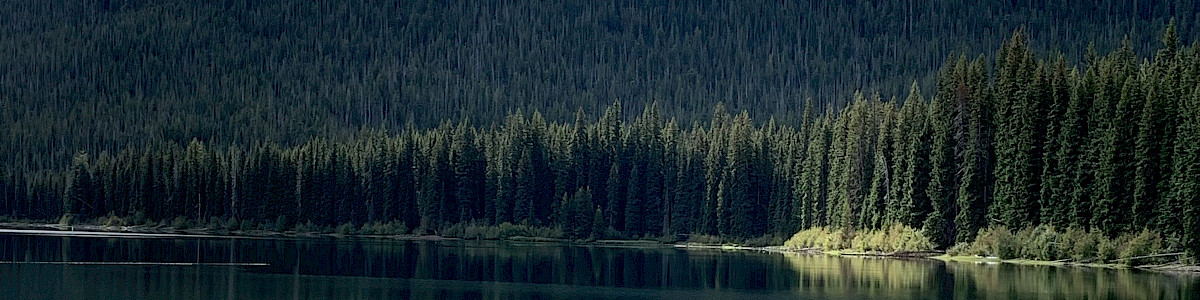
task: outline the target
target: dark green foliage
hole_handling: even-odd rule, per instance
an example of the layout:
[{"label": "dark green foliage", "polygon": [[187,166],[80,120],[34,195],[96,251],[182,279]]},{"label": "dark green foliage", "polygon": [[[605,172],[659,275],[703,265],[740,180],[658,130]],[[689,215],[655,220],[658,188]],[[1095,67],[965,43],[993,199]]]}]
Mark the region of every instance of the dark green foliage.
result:
[{"label": "dark green foliage", "polygon": [[586,238],[592,235],[594,225],[591,192],[587,187],[578,189],[578,190],[571,196],[564,195],[561,207],[561,223],[564,235],[570,238]]},{"label": "dark green foliage", "polygon": [[[1036,175],[1040,175],[1041,168],[1035,160],[1034,153],[1039,150],[1036,139],[1042,139],[1036,132],[1037,124],[1043,123],[1037,107],[1043,98],[1039,97],[1037,63],[1029,49],[1022,32],[1018,32],[1001,49],[996,58],[996,81],[993,87],[994,91],[996,113],[995,152],[995,204],[991,206],[989,217],[1000,224],[1015,226],[1037,222],[1036,212],[1038,184]],[[973,172],[987,172],[983,170],[973,170]]]},{"label": "dark green foliage", "polygon": [[1200,252],[1200,203],[1200,86],[1196,87],[1190,98],[1185,100],[1180,107],[1181,115],[1177,140],[1174,146],[1174,162],[1171,179],[1172,195],[1167,205],[1174,211],[1163,217],[1180,223],[1179,228],[1183,229],[1187,241],[1186,246],[1188,251],[1194,255]]},{"label": "dark green foliage", "polygon": [[[414,233],[467,232],[467,228],[542,228],[544,235],[586,238],[705,234],[762,241],[817,226],[850,232],[918,226],[939,248],[975,240],[979,231],[990,226],[1075,228],[1110,238],[1148,229],[1176,238],[1195,252],[1200,225],[1198,192],[1200,91],[1196,91],[1197,47],[1181,51],[1168,31],[1164,50],[1140,67],[1130,46],[1106,56],[1091,56],[1083,68],[1071,68],[1061,55],[1053,63],[1036,58],[1019,32],[1001,48],[990,72],[985,59],[951,58],[938,76],[936,94],[928,104],[916,83],[903,104],[874,93],[857,93],[846,107],[807,105],[799,123],[771,119],[757,124],[746,109],[730,115],[722,104],[714,107],[710,122],[684,129],[652,103],[628,123],[624,106],[615,102],[598,118],[590,120],[580,108],[571,124],[548,120],[538,111],[508,114],[502,123],[443,122],[439,127],[410,126],[395,132],[371,129],[337,138],[314,137],[297,145],[267,140],[227,147],[212,139],[190,138],[184,143],[161,137],[117,151],[79,152],[71,162],[51,169],[4,163],[0,171],[0,214],[21,218],[127,224],[126,220],[249,229],[341,228],[345,231],[376,232],[375,227],[414,228]],[[1081,251],[1101,258],[1145,252],[1155,247],[1121,248],[1111,241]],[[1046,257],[1060,256],[1067,250],[1033,246],[995,251]],[[1016,236],[1041,245],[1060,238],[1043,229],[1018,232]],[[1002,233],[988,231],[987,239],[1005,238]],[[1130,234],[1129,240],[1152,240]]]},{"label": "dark green foliage", "polygon": [[[934,85],[932,73],[950,53],[995,49],[1002,42],[994,36],[1024,26],[1039,42],[1034,49],[1061,49],[1073,61],[1079,60],[1088,40],[1101,41],[1100,48],[1111,48],[1119,42],[1115,34],[1158,31],[1171,16],[1180,18],[1180,36],[1193,35],[1198,7],[1186,1],[1160,3],[1128,9],[1106,2],[1039,3],[951,1],[920,5],[883,1],[800,1],[729,3],[717,1],[600,3],[592,1],[567,1],[550,5],[534,1],[361,1],[314,6],[310,1],[228,2],[168,0],[118,4],[113,1],[78,1],[53,6],[34,0],[0,2],[4,79],[0,81],[0,124],[11,131],[0,136],[0,150],[13,165],[33,169],[68,166],[74,149],[114,153],[127,145],[147,146],[151,139],[185,143],[198,137],[214,149],[266,140],[294,147],[315,136],[340,139],[350,137],[363,127],[399,131],[411,124],[432,128],[446,119],[468,119],[483,125],[497,124],[516,110],[541,110],[549,120],[568,121],[578,109],[598,115],[613,100],[624,99],[631,109],[658,100],[662,114],[678,117],[682,125],[706,118],[709,108],[720,102],[755,116],[773,115],[781,122],[797,124],[804,99],[813,98],[817,107],[844,106],[856,89],[877,90],[886,95],[902,94],[915,79],[927,91]],[[1158,45],[1154,33],[1133,36],[1134,46]]]}]

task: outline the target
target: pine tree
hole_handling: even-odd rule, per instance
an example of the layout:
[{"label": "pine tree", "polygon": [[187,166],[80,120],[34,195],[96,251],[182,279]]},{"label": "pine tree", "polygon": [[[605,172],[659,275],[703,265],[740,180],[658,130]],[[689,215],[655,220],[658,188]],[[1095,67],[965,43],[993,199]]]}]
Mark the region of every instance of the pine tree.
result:
[{"label": "pine tree", "polygon": [[454,169],[454,183],[457,212],[457,219],[464,222],[482,217],[481,207],[476,207],[477,203],[483,203],[483,184],[486,165],[481,153],[478,149],[475,130],[464,121],[458,125],[455,129],[450,148],[450,163]]},{"label": "pine tree", "polygon": [[876,122],[877,131],[873,159],[874,160],[868,195],[865,200],[860,217],[860,223],[866,228],[878,229],[884,227],[887,217],[888,210],[895,210],[898,202],[897,191],[893,188],[893,181],[898,181],[897,162],[894,149],[893,134],[898,126],[895,120],[896,111],[894,102],[877,103]]},{"label": "pine tree", "polygon": [[96,190],[91,170],[90,169],[89,155],[84,152],[80,152],[74,155],[71,170],[71,177],[70,184],[65,193],[63,206],[64,210],[63,213],[75,215],[80,218],[92,218],[99,215],[95,208],[95,198]]},{"label": "pine tree", "polygon": [[930,115],[929,122],[931,130],[930,169],[930,181],[926,192],[931,204],[931,212],[925,221],[923,227],[935,244],[943,246],[949,246],[956,237],[954,221],[958,209],[956,202],[957,184],[955,170],[957,170],[954,137],[951,128],[955,120],[956,104],[951,93],[954,87],[950,79],[953,68],[948,65],[939,75],[938,95],[934,98],[930,107]]},{"label": "pine tree", "polygon": [[1025,43],[1023,33],[1019,30],[997,55],[997,70],[995,91],[997,115],[995,185],[995,204],[991,206],[990,217],[994,222],[1009,226],[1021,226],[1018,224],[1035,224],[1038,198],[1032,189],[1037,186],[1034,170],[1041,171],[1034,160],[1033,154],[1037,145],[1035,133],[1037,121],[1036,85],[1035,62]]},{"label": "pine tree", "polygon": [[930,150],[930,133],[928,121],[929,109],[925,99],[921,95],[918,85],[914,83],[899,115],[897,135],[895,137],[898,176],[897,177],[896,200],[897,204],[890,208],[892,222],[901,224],[914,228],[920,228],[923,222],[928,216],[931,209],[928,196],[926,192],[929,186],[930,166],[929,158]]},{"label": "pine tree", "polygon": [[828,164],[828,148],[830,136],[829,130],[830,114],[826,114],[823,118],[814,122],[808,135],[809,140],[806,149],[807,153],[803,162],[800,178],[793,191],[794,197],[798,202],[795,207],[800,229],[805,229],[817,226],[826,226],[826,220],[825,215],[827,211],[825,205],[828,188],[829,169]]},{"label": "pine tree", "polygon": [[[956,194],[955,237],[956,242],[966,242],[975,239],[975,233],[987,224],[985,217],[990,206],[994,206],[991,196],[994,192],[993,185],[995,178],[989,175],[994,174],[991,162],[995,159],[991,148],[993,136],[992,125],[993,116],[989,112],[993,111],[991,98],[986,91],[986,78],[983,59],[979,58],[969,64],[964,61],[960,64],[959,73],[955,82],[958,86],[955,96],[959,115],[955,120],[963,120],[954,129],[956,142],[958,186]],[[1021,212],[1031,210],[1026,206],[1018,206]],[[1029,202],[1020,202],[1028,206]]]},{"label": "pine tree", "polygon": [[1049,85],[1050,108],[1047,118],[1048,127],[1047,134],[1048,140],[1044,147],[1043,166],[1041,177],[1041,222],[1065,229],[1069,224],[1070,194],[1068,188],[1068,182],[1075,169],[1072,167],[1079,158],[1076,150],[1078,133],[1078,104],[1073,102],[1070,94],[1069,77],[1064,56],[1059,56],[1055,64]]},{"label": "pine tree", "polygon": [[1171,222],[1179,222],[1185,238],[1185,245],[1188,251],[1192,255],[1200,254],[1200,206],[1200,85],[1192,93],[1191,98],[1181,103],[1177,139],[1174,145],[1172,173],[1170,179],[1170,183],[1173,188],[1170,202],[1168,202],[1169,209],[1176,212],[1163,217]]},{"label": "pine tree", "polygon": [[849,197],[847,191],[848,187],[847,177],[851,170],[849,166],[847,146],[849,138],[848,133],[848,109],[843,109],[841,116],[832,121],[830,143],[828,157],[828,190],[824,214],[827,225],[835,227],[844,227],[850,225],[845,221],[848,217],[844,211]]},{"label": "pine tree", "polygon": [[750,121],[747,113],[743,112],[734,119],[729,129],[731,133],[730,138],[726,144],[727,153],[725,174],[720,184],[717,207],[718,227],[722,230],[721,234],[743,237],[758,233],[752,213],[758,200],[753,190],[755,172],[754,167],[755,153],[750,136]]}]

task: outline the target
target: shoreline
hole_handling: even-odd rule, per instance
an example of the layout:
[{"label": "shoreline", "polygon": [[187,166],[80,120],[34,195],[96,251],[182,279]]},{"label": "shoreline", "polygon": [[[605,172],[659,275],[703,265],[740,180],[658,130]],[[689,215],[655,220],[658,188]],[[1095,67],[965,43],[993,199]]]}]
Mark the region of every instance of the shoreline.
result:
[{"label": "shoreline", "polygon": [[369,234],[344,234],[321,232],[303,232],[287,231],[283,232],[263,230],[235,230],[229,231],[204,228],[180,229],[168,226],[148,226],[144,225],[126,226],[109,226],[84,224],[68,225],[42,223],[0,222],[0,234],[58,236],[87,237],[148,238],[226,238],[249,239],[273,238],[324,239],[344,239],[349,238],[424,241],[464,241],[481,240],[535,243],[575,244],[615,247],[670,247],[672,244],[649,240],[620,239],[576,240],[569,239],[519,236],[492,239],[486,238],[469,238],[449,237],[431,234],[424,235],[406,234],[391,235]]},{"label": "shoreline", "polygon": [[670,247],[680,249],[703,249],[714,250],[759,251],[773,253],[846,257],[864,257],[894,259],[924,259],[941,261],[947,263],[963,263],[993,265],[998,264],[1010,264],[1014,265],[1111,269],[1129,269],[1155,272],[1194,275],[1200,274],[1200,265],[1171,264],[1136,266],[1124,264],[1079,263],[1064,261],[1046,261],[1026,259],[1002,259],[994,257],[964,256],[953,256],[937,251],[888,253],[876,252],[850,252],[846,250],[826,250],[814,248],[798,249],[780,246],[766,246],[760,247],[725,244],[720,245],[682,242],[678,243],[667,243],[650,240],[627,240],[623,239],[579,240],[517,236],[497,239],[469,239],[431,235],[378,235],[323,233],[317,232],[281,232],[261,230],[239,231],[223,231],[204,228],[188,229],[179,229],[167,226],[143,226],[62,225],[58,224],[2,222],[0,226],[0,234],[56,236],[136,238],[234,238],[247,239],[270,238],[331,239],[354,238],[420,241],[449,241],[488,240],[533,243],[571,244],[608,247],[628,247],[635,248],[658,247]]}]

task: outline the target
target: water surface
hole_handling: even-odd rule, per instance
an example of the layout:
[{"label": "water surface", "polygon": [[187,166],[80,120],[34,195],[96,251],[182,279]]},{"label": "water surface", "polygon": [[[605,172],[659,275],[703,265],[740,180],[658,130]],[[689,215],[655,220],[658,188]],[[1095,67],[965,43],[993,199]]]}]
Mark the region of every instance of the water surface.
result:
[{"label": "water surface", "polygon": [[[0,233],[0,288],[0,299],[541,299],[922,299],[1200,299],[1200,277],[1123,270],[947,263],[937,261],[828,257],[759,252],[661,247],[610,247],[491,241],[406,241],[371,239],[281,239],[83,236]],[[191,263],[168,265],[120,265],[124,262],[158,263]],[[265,266],[227,265],[264,262]],[[56,262],[82,262],[88,264],[60,264]]]}]

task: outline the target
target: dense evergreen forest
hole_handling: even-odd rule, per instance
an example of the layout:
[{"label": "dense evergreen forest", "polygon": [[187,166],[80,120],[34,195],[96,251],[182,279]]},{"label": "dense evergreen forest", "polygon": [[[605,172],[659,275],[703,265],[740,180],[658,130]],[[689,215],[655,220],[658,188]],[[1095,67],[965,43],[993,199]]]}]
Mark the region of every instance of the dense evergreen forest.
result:
[{"label": "dense evergreen forest", "polygon": [[1151,50],[1168,19],[1175,18],[1180,32],[1194,35],[1200,6],[1194,1],[611,1],[348,1],[253,0],[195,1],[98,0],[70,1],[13,0],[0,2],[0,129],[0,151],[6,164],[25,170],[66,167],[76,150],[115,153],[127,147],[150,147],[151,141],[186,143],[194,137],[219,148],[269,141],[291,149],[315,137],[343,143],[365,127],[400,132],[410,123],[426,130],[445,120],[470,120],[481,127],[498,124],[515,111],[540,111],[548,121],[571,123],[577,108],[595,117],[613,102],[622,102],[621,119],[628,120],[654,101],[661,113],[685,124],[706,121],[717,102],[762,122],[773,117],[781,124],[800,126],[805,99],[813,99],[815,107],[842,109],[856,91],[904,96],[913,81],[932,93],[937,68],[952,53],[990,53],[1016,28],[1025,27],[1037,51],[1063,51],[1069,64],[1083,62],[1087,42],[1096,40],[1098,49],[1115,49],[1126,35],[1136,49]]},{"label": "dense evergreen forest", "polygon": [[1018,228],[1043,224],[1096,230],[1110,236],[1147,229],[1163,232],[1176,246],[1196,250],[1200,234],[1200,44],[1183,47],[1174,26],[1168,26],[1154,55],[1141,60],[1129,41],[1105,56],[1089,51],[1083,63],[1073,66],[1062,56],[1036,57],[1023,31],[1017,31],[989,58],[950,58],[938,73],[935,96],[927,101],[915,83],[904,100],[859,93],[842,109],[809,101],[801,107],[799,126],[782,125],[774,119],[754,122],[748,112],[732,113],[718,103],[708,121],[686,125],[664,115],[656,104],[648,105],[634,120],[623,121],[623,103],[612,104],[596,119],[579,110],[573,122],[550,122],[542,114],[517,111],[493,126],[447,121],[432,129],[411,127],[395,132],[368,130],[342,142],[316,138],[292,147],[268,142],[218,148],[196,140],[189,143],[158,142],[113,153],[76,153],[69,171],[5,169],[0,189],[0,215],[53,220],[64,214],[84,219],[113,215],[165,221],[180,216],[196,220],[329,225],[398,221],[420,230],[435,230],[460,223],[560,226],[568,236],[585,237],[606,231],[631,236],[697,233],[742,237],[789,233],[816,226],[869,230],[899,224],[922,229],[941,247],[972,240],[981,228],[998,225]]}]

